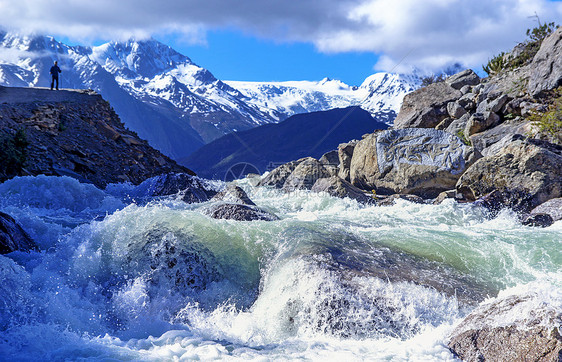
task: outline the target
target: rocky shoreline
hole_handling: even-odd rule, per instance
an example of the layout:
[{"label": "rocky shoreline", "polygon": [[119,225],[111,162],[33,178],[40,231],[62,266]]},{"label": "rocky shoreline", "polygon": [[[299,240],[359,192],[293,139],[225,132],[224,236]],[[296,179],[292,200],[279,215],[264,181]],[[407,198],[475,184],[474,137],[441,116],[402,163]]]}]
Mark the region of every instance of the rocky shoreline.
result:
[{"label": "rocky shoreline", "polygon": [[406,96],[392,129],[364,135],[362,139],[341,144],[336,151],[338,156],[337,162],[328,163],[310,158],[305,158],[285,164],[272,171],[260,184],[290,191],[301,189],[327,192],[334,196],[349,197],[366,203],[387,204],[398,197],[427,202],[438,203],[447,198],[454,198],[460,202],[471,202],[488,208],[492,213],[502,208],[510,208],[518,212],[524,224],[538,226],[547,226],[560,219],[557,207],[546,207],[546,202],[559,205],[562,195],[562,135],[542,133],[530,116],[547,110],[554,96],[554,89],[562,84],[562,67],[559,62],[548,60],[561,52],[562,27],[546,38],[536,56],[526,65],[482,80],[471,70],[465,70],[446,79],[415,91]]}]

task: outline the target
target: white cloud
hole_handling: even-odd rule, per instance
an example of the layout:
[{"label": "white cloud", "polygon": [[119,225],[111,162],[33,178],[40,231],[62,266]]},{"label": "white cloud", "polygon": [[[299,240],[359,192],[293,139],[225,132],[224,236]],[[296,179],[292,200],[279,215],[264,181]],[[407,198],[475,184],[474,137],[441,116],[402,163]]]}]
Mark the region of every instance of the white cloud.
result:
[{"label": "white cloud", "polygon": [[387,71],[395,67],[406,68],[411,65],[428,70],[435,69],[454,62],[460,62],[466,66],[479,67],[487,58],[501,50],[509,50],[519,41],[525,39],[525,30],[536,25],[535,20],[528,17],[535,13],[543,15],[543,21],[558,21],[562,14],[561,5],[541,0],[498,0],[476,1],[452,0],[395,0],[391,2],[384,0],[373,0],[365,2],[351,11],[348,16],[353,20],[364,24],[363,31],[357,31],[342,29],[317,40],[316,43],[321,50],[327,51],[358,50],[384,53],[376,67]]},{"label": "white cloud", "polygon": [[187,42],[205,43],[205,30],[221,28],[237,29],[256,36],[282,41],[303,41],[315,44],[320,51],[331,52],[367,51],[382,55],[375,68],[382,70],[405,70],[413,66],[424,69],[436,69],[453,62],[459,62],[467,66],[478,67],[492,55],[502,50],[508,50],[525,37],[525,30],[537,24],[530,16],[536,12],[542,20],[559,22],[562,17],[562,3],[543,0],[307,0],[291,1],[269,0],[244,0],[240,1],[210,0],[202,1],[188,0],[62,0],[55,2],[48,0],[0,0],[0,24],[9,29],[65,36],[78,41],[120,39],[132,36],[143,37],[159,33],[172,32],[181,36]]},{"label": "white cloud", "polygon": [[34,52],[26,51],[15,48],[10,48],[0,47],[0,63],[5,64],[15,64],[23,60],[35,59],[44,56],[45,54],[41,52]]}]

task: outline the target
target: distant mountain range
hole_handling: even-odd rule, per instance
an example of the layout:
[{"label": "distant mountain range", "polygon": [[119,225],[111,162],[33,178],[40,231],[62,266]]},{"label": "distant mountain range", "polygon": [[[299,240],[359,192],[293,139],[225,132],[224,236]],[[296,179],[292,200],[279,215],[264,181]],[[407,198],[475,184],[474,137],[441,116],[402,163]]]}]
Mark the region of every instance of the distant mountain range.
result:
[{"label": "distant mountain range", "polygon": [[295,115],[277,124],[270,124],[261,126],[245,131],[231,133],[216,140],[204,146],[185,159],[179,161],[183,164],[187,165],[202,177],[218,179],[228,179],[232,172],[238,177],[249,172],[261,174],[287,162],[308,156],[319,158],[326,152],[336,149],[338,144],[355,139],[360,139],[362,135],[378,129],[385,129],[389,126],[372,118],[371,114],[357,106]]},{"label": "distant mountain range", "polygon": [[175,159],[183,159],[205,144],[234,131],[243,131],[265,124],[276,123],[296,114],[357,105],[368,111],[379,120],[391,124],[399,108],[404,95],[419,87],[420,81],[418,77],[384,73],[373,74],[359,87],[352,87],[336,80],[285,82],[274,83],[221,81],[215,78],[211,72],[195,64],[186,56],[155,40],[112,42],[95,47],[69,46],[47,36],[24,36],[12,33],[0,32],[0,86],[46,87],[50,84],[49,69],[55,59],[62,68],[61,86],[67,88],[89,88],[98,92],[110,102],[125,124],[156,148]]},{"label": "distant mountain range", "polygon": [[350,86],[338,80],[333,80],[326,78],[318,82],[306,81],[272,82],[252,82],[226,81],[226,83],[237,89],[247,97],[247,103],[255,105],[265,111],[269,111],[273,117],[280,115],[286,117],[296,114],[328,110],[335,108],[343,108],[353,106],[359,106],[370,113],[378,120],[391,125],[398,112],[404,95],[420,87],[421,82],[418,76],[386,73],[376,73],[365,80],[362,85],[358,87]]}]

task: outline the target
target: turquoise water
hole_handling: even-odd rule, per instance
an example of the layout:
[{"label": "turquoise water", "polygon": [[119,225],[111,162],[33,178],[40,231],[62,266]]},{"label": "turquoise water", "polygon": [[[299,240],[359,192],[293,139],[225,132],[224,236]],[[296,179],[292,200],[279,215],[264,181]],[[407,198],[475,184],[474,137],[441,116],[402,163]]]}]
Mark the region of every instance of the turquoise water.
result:
[{"label": "turquoise water", "polygon": [[19,178],[0,184],[0,209],[14,216],[40,245],[41,253],[14,253],[0,257],[0,357],[6,360],[46,360],[90,358],[96,360],[286,359],[335,360],[454,360],[446,346],[447,336],[465,315],[485,300],[493,300],[497,295],[533,293],[555,307],[562,306],[562,284],[561,221],[545,229],[521,226],[512,212],[504,211],[490,221],[481,210],[447,201],[440,205],[419,205],[400,200],[394,206],[378,207],[360,205],[355,202],[307,192],[283,193],[276,190],[252,187],[247,179],[239,182],[256,204],[278,215],[282,220],[245,222],[211,219],[200,212],[207,204],[187,205],[171,197],[154,200],[143,198],[144,188],[113,184],[104,191],[71,179],[39,176]]}]

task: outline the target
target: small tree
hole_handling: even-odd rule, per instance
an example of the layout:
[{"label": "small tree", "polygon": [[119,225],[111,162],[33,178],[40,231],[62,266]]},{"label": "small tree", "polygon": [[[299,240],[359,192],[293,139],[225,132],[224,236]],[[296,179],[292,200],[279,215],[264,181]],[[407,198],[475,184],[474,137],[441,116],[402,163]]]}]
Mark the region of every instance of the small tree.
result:
[{"label": "small tree", "polygon": [[523,49],[517,56],[508,58],[504,52],[501,53],[488,61],[487,65],[483,66],[483,70],[489,75],[496,74],[504,70],[517,68],[530,62],[539,50],[544,39],[555,31],[558,26],[554,22],[543,24],[539,22],[539,26],[531,29],[527,29],[526,36],[527,34],[528,39],[522,43]]},{"label": "small tree", "polygon": [[430,75],[421,78],[421,83],[422,87],[425,87],[431,84],[444,81],[446,77],[444,74],[437,75],[433,74],[434,75]]}]

